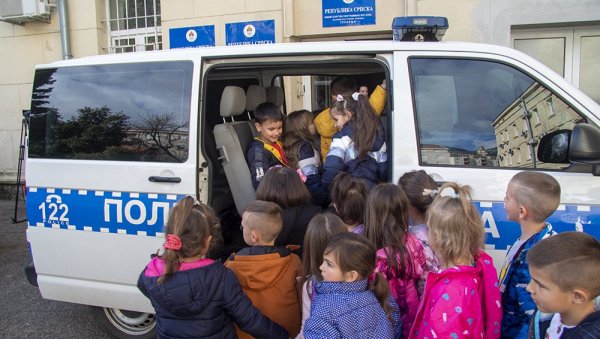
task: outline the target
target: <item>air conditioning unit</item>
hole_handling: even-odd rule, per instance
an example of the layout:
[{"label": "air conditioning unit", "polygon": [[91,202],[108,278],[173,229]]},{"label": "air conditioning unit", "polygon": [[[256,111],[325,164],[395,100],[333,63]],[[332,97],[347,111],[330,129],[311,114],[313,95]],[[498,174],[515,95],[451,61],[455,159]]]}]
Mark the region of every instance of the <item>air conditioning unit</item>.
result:
[{"label": "air conditioning unit", "polygon": [[42,21],[49,22],[50,18],[50,7],[49,0],[0,0],[0,20],[13,23],[20,24],[30,21]]}]

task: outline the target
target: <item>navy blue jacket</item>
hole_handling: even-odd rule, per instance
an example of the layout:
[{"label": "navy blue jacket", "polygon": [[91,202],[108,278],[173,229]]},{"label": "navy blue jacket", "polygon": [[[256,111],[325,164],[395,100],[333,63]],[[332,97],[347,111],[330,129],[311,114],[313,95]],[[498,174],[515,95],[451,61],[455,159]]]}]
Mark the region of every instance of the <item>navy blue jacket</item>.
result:
[{"label": "navy blue jacket", "polygon": [[[561,336],[561,339],[595,339],[600,338],[600,311],[596,311],[588,316],[580,323],[572,329],[565,329]],[[550,324],[553,314],[548,314],[537,311],[531,319],[527,339],[543,339]]]},{"label": "navy blue jacket", "polygon": [[183,271],[176,272],[161,284],[157,284],[158,277],[145,276],[145,269],[140,275],[138,281],[138,289],[150,299],[157,315],[157,338],[237,338],[233,322],[237,323],[240,328],[256,337],[263,338],[288,338],[288,333],[278,325],[272,322],[253,306],[251,302],[242,290],[234,273],[226,268],[220,262],[215,262],[206,266]]},{"label": "navy blue jacket", "polygon": [[380,128],[373,145],[371,149],[363,159],[359,159],[357,151],[354,146],[353,136],[354,132],[349,124],[345,124],[341,131],[337,132],[333,137],[330,149],[325,161],[322,177],[322,181],[323,187],[329,190],[335,176],[340,172],[348,172],[352,177],[364,179],[369,189],[378,183],[387,180],[387,152],[384,131]]},{"label": "navy blue jacket", "polygon": [[325,200],[325,195],[322,186],[322,180],[320,170],[321,167],[320,154],[313,146],[310,142],[303,141],[298,150],[298,167],[307,178],[305,184],[311,194],[313,204],[320,206],[322,206]]},{"label": "navy blue jacket", "polygon": [[274,154],[265,148],[265,144],[261,141],[254,138],[249,144],[246,154],[246,158],[250,171],[254,189],[257,189],[261,179],[271,167],[278,165],[286,166],[276,158]]}]

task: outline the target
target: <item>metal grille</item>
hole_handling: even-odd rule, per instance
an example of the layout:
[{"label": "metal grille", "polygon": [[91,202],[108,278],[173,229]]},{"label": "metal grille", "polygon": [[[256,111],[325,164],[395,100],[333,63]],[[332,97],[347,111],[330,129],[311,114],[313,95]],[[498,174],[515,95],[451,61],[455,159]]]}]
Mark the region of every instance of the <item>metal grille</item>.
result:
[{"label": "metal grille", "polygon": [[140,51],[158,50],[162,49],[162,36],[160,6],[160,0],[106,0],[107,11],[109,18],[107,21],[107,30],[109,33],[109,53],[122,53]]}]

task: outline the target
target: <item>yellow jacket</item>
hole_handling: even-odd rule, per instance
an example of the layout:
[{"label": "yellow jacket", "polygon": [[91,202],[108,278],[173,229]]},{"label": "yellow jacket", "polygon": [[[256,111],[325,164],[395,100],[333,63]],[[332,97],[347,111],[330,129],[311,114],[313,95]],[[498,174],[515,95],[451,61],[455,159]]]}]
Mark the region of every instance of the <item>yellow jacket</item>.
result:
[{"label": "yellow jacket", "polygon": [[[315,126],[320,136],[320,142],[322,159],[325,159],[329,151],[332,140],[332,136],[338,131],[335,125],[335,120],[330,115],[330,109],[326,109],[319,113],[314,120]],[[369,101],[376,114],[380,115],[384,108],[386,103],[386,90],[378,85],[371,95]]]}]

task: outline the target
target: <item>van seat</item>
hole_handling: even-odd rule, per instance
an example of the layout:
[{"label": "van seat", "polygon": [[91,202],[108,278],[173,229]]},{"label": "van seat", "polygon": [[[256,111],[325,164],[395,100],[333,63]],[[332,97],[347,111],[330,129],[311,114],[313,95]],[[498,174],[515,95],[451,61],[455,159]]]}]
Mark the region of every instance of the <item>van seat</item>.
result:
[{"label": "van seat", "polygon": [[[255,199],[255,192],[253,187],[249,168],[246,161],[245,156],[248,145],[253,140],[253,133],[247,121],[233,121],[234,117],[244,113],[246,106],[246,96],[243,89],[237,86],[227,86],[223,91],[221,98],[220,109],[220,114],[224,122],[215,126],[214,131],[216,146],[219,153],[218,158],[221,162],[231,190],[238,213],[242,215],[243,210],[247,204]],[[231,122],[226,122],[226,118],[231,118]]]},{"label": "van seat", "polygon": [[256,107],[261,104],[267,101],[266,98],[266,89],[259,85],[249,85],[249,86],[246,92],[246,108],[248,115],[249,120],[248,122],[252,131],[254,136],[258,136],[258,132],[256,129],[253,116],[249,112],[254,112]]},{"label": "van seat", "polygon": [[281,87],[275,86],[271,86],[266,89],[266,101],[269,102],[274,103],[276,106],[281,108],[284,102],[284,95],[283,90]]}]

